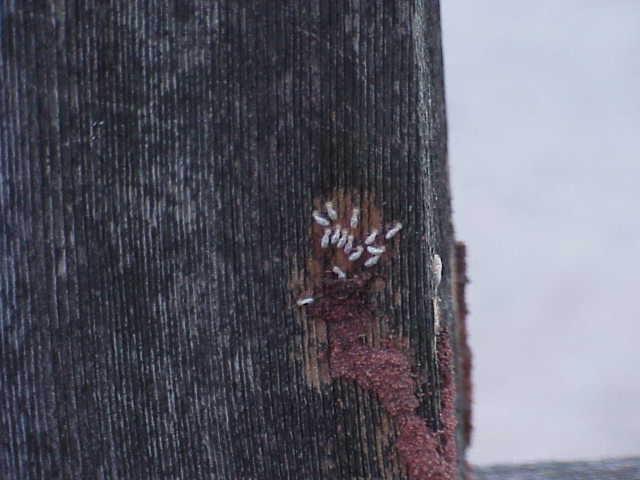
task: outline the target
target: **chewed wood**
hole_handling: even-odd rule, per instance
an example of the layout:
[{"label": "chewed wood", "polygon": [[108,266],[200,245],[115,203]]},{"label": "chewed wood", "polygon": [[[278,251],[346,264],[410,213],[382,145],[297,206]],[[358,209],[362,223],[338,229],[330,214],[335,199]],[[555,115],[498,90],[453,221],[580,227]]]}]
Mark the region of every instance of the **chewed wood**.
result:
[{"label": "chewed wood", "polygon": [[[370,299],[376,276],[369,271],[377,265],[383,257],[391,254],[386,244],[400,232],[403,224],[395,222],[384,228],[358,229],[359,206],[345,212],[349,217],[351,231],[345,232],[344,222],[335,207],[336,202],[332,200],[325,203],[326,212],[312,211],[312,218],[316,225],[312,234],[312,243],[320,245],[319,257],[314,260],[323,267],[314,283],[316,291],[296,301],[298,306],[307,310],[311,318],[326,325],[329,356],[327,360],[331,378],[352,381],[365,391],[373,394],[391,420],[397,433],[396,452],[410,480],[447,480],[455,478],[458,458],[456,441],[455,394],[456,388],[453,376],[452,350],[447,328],[443,330],[435,341],[438,352],[442,406],[440,428],[431,426],[417,412],[420,403],[416,380],[417,373],[413,367],[413,356],[406,342],[395,336],[383,338],[380,345],[374,347],[366,337],[370,325],[380,321],[376,306]],[[343,258],[345,243],[336,239],[353,237],[352,245],[367,253],[362,259],[349,255],[347,259],[351,264],[348,273],[337,265]],[[439,255],[435,253],[431,269],[434,282],[434,312],[438,303],[437,290],[442,278],[442,263]]]}]

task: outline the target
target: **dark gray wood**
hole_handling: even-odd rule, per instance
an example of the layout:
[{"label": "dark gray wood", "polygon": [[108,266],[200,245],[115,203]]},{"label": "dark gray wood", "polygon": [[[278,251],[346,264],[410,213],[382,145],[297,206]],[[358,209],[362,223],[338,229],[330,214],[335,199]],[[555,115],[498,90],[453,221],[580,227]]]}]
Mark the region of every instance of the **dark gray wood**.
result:
[{"label": "dark gray wood", "polygon": [[229,478],[405,478],[393,449],[393,431],[383,431],[384,414],[374,396],[343,380],[314,385],[304,373],[315,339],[295,306],[297,282],[311,253],[310,216],[314,199],[328,199],[343,191],[357,198],[373,197],[385,220],[399,220],[405,225],[396,256],[379,268],[388,281],[376,298],[389,329],[408,338],[422,394],[420,412],[433,429],[440,429],[439,375],[433,349],[433,283],[428,270],[434,253],[441,255],[445,267],[439,291],[444,324],[452,324],[452,230],[446,154],[446,132],[438,1],[309,1],[253,2],[204,0],[176,1],[5,1],[0,2],[0,270],[0,477],[9,479],[52,478]]},{"label": "dark gray wood", "polygon": [[640,480],[640,458],[628,458],[624,459],[614,459],[586,462],[546,462],[518,465],[502,465],[487,467],[478,467],[474,473],[475,480]]}]

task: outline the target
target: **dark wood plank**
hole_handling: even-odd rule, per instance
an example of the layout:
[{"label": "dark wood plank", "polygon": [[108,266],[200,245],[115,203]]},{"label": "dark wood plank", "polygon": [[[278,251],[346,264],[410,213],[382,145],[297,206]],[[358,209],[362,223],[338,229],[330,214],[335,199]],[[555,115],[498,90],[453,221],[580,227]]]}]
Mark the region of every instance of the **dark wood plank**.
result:
[{"label": "dark wood plank", "polygon": [[640,458],[627,458],[625,459],[614,459],[586,462],[544,462],[516,465],[499,465],[487,467],[478,467],[474,473],[476,480],[599,480],[640,480]]},{"label": "dark wood plank", "polygon": [[[416,381],[417,415],[437,440],[439,452],[422,452],[413,460],[441,462],[447,440],[446,395],[449,372],[438,364],[435,346],[433,257],[438,253],[444,265],[437,303],[444,331],[453,327],[453,238],[446,153],[446,132],[438,2],[434,1],[309,2],[167,1],[2,1],[0,11],[0,205],[1,209],[0,468],[3,478],[261,478],[406,478],[409,466],[396,451],[400,421],[384,409],[376,391],[334,374],[324,354],[331,347],[326,325],[294,304],[305,288],[322,286],[324,274],[314,277],[308,268],[315,254],[311,210],[326,200],[360,205],[367,223],[399,221],[406,227],[376,270],[386,283],[366,301],[374,313],[366,341],[379,350],[390,335],[398,338]],[[437,469],[413,478],[443,478]]]}]

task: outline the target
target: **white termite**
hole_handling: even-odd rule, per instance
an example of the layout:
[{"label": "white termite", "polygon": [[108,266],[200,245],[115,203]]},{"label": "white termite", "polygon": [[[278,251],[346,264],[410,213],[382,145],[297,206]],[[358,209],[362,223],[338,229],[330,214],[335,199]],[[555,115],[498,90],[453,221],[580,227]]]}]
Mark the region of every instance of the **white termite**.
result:
[{"label": "white termite", "polygon": [[323,237],[321,239],[321,248],[327,248],[330,242],[331,230],[332,229],[328,228],[326,229],[325,229]]},{"label": "white termite", "polygon": [[398,222],[389,230],[387,232],[384,238],[388,240],[394,237],[402,228],[402,224]]},{"label": "white termite", "polygon": [[325,205],[327,212],[327,213],[330,218],[330,219],[335,221],[338,217],[338,214],[334,207],[333,203],[331,202],[326,202]]},{"label": "white termite", "polygon": [[351,228],[356,228],[358,225],[359,219],[359,215],[360,211],[359,208],[354,208],[352,212],[352,215],[350,220],[350,224]]},{"label": "white termite", "polygon": [[342,229],[342,234],[337,244],[337,248],[343,248],[347,242],[348,236],[348,232],[345,228],[343,231]]},{"label": "white termite", "polygon": [[347,241],[346,245],[344,247],[344,251],[347,255],[348,254],[353,250],[354,235],[349,235]]},{"label": "white termite", "polygon": [[330,241],[331,244],[336,244],[339,240],[341,236],[341,226],[339,225],[338,224],[335,228],[334,233],[331,238]]},{"label": "white termite", "polygon": [[364,251],[364,249],[362,246],[358,246],[354,252],[349,255],[348,260],[353,262],[354,261],[358,260],[362,255]]},{"label": "white termite", "polygon": [[364,241],[365,245],[371,245],[375,240],[378,234],[379,233],[377,229],[374,229]]},{"label": "white termite", "polygon": [[296,302],[298,306],[302,306],[307,305],[313,303],[315,299],[312,297],[307,297],[299,299],[297,302]]},{"label": "white termite", "polygon": [[374,256],[373,256],[367,259],[364,264],[365,267],[370,267],[376,265],[379,261],[381,257],[378,255]]},{"label": "white termite", "polygon": [[318,224],[325,227],[330,225],[330,221],[323,216],[317,211],[313,211],[312,214],[314,221]]},{"label": "white termite", "polygon": [[333,273],[334,273],[341,279],[345,279],[346,277],[346,273],[341,269],[337,266],[334,266],[332,269]]},{"label": "white termite", "polygon": [[367,246],[367,251],[371,254],[376,256],[380,255],[385,252],[386,248],[383,246]]}]

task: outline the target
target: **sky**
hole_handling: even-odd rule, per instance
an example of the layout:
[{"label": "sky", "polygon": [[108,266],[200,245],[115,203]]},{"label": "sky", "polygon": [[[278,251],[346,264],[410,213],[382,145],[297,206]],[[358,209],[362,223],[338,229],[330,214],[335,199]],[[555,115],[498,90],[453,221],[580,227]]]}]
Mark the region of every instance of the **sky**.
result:
[{"label": "sky", "polygon": [[449,136],[449,150],[455,225],[458,238],[467,243],[470,283],[468,293],[470,342],[474,355],[474,436],[468,459],[477,464],[640,456],[640,186],[640,1],[636,0],[441,0]]}]

